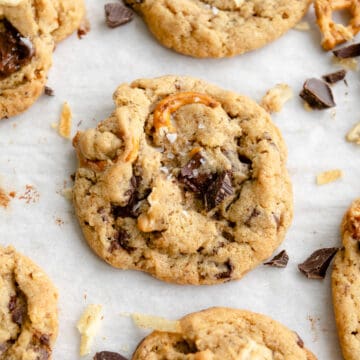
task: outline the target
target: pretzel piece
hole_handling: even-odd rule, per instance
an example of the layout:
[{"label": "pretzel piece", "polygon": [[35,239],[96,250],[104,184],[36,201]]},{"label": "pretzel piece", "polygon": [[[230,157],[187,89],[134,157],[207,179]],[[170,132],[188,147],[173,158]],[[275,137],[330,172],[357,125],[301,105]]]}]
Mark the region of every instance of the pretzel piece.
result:
[{"label": "pretzel piece", "polygon": [[196,103],[203,104],[212,108],[216,108],[219,104],[216,100],[205,94],[194,92],[182,92],[167,97],[160,101],[157,105],[154,111],[154,121],[153,119],[155,129],[158,130],[163,127],[167,127],[171,131],[173,127],[171,123],[171,114],[176,111],[181,107],[185,105]]},{"label": "pretzel piece", "polygon": [[[360,0],[315,0],[315,9],[318,25],[323,35],[321,46],[326,50],[331,50],[337,45],[352,39],[360,30]],[[334,22],[332,18],[334,12],[341,10],[348,10],[351,15],[351,19],[348,25],[346,26]]]}]

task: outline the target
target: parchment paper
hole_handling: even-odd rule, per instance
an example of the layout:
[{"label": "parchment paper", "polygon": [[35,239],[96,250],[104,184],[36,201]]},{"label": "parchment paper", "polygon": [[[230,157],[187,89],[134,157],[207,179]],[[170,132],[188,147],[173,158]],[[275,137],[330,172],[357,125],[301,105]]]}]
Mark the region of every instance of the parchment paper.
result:
[{"label": "parchment paper", "polygon": [[[71,360],[79,358],[79,338],[75,325],[86,304],[97,303],[104,305],[104,317],[91,354],[101,350],[119,351],[129,357],[146,332],[135,327],[130,319],[120,314],[127,312],[137,312],[175,319],[188,313],[212,306],[225,306],[248,309],[266,314],[297,331],[311,350],[321,359],[334,360],[341,359],[333,317],[329,271],[325,281],[307,280],[297,269],[297,265],[319,247],[340,246],[339,225],[344,212],[354,198],[360,195],[359,183],[360,173],[359,159],[360,147],[345,142],[344,135],[360,118],[359,73],[348,72],[348,87],[342,82],[333,87],[338,105],[335,110],[306,112],[298,95],[306,78],[317,77],[336,69],[330,55],[321,51],[319,34],[315,24],[312,10],[306,18],[311,24],[311,31],[292,30],[277,41],[260,50],[230,59],[212,60],[201,60],[183,56],[164,48],[154,40],[139,17],[131,23],[112,30],[105,26],[103,11],[104,0],[87,0],[88,16],[92,29],[81,41],[74,35],[57,46],[48,83],[55,91],[55,97],[42,96],[32,108],[21,116],[0,122],[0,186],[8,191],[17,191],[7,210],[0,208],[0,241],[2,245],[12,244],[21,252],[29,256],[45,270],[59,289],[60,329],[53,359]],[[129,82],[140,77],[152,77],[166,74],[184,74],[205,79],[220,86],[249,96],[259,101],[266,90],[281,82],[289,84],[295,92],[295,98],[273,119],[282,131],[289,149],[288,167],[293,181],[295,204],[295,217],[285,241],[279,249],[286,249],[290,257],[289,266],[284,270],[260,266],[240,280],[221,285],[197,287],[169,285],[140,272],[116,270],[106,264],[92,253],[82,236],[70,202],[61,195],[61,189],[71,186],[70,175],[76,170],[76,158],[70,142],[60,137],[50,125],[58,120],[63,101],[68,101],[73,111],[73,136],[77,130],[93,127],[113,110],[112,93],[120,83]],[[316,186],[315,177],[320,171],[341,168],[345,174],[342,180],[323,186]],[[21,198],[26,190],[26,185],[32,185],[29,198]]]}]

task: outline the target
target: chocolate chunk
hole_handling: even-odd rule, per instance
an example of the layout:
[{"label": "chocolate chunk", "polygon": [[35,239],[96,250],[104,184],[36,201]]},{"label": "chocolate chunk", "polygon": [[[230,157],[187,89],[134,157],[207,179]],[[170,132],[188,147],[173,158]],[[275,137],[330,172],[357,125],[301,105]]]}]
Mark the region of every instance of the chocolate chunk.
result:
[{"label": "chocolate chunk", "polygon": [[2,20],[0,23],[0,79],[6,78],[6,77],[19,70],[23,66],[30,62],[35,53],[33,46],[29,39],[24,37],[6,20]]},{"label": "chocolate chunk", "polygon": [[345,79],[346,73],[347,73],[345,69],[337,71],[336,72],[324,75],[322,77],[327,83],[332,84]]},{"label": "chocolate chunk", "polygon": [[130,253],[136,249],[130,245],[130,235],[126,230],[122,229],[120,229],[115,236],[113,241],[111,242],[111,246],[109,251],[112,252],[116,249],[117,249],[121,248]]},{"label": "chocolate chunk", "polygon": [[46,334],[42,334],[39,339],[41,344],[48,346],[49,346],[50,342],[50,336]]},{"label": "chocolate chunk", "polygon": [[93,359],[94,360],[127,360],[126,358],[119,354],[114,352],[104,351],[96,353]]},{"label": "chocolate chunk", "polygon": [[234,267],[230,260],[229,260],[223,264],[227,267],[227,270],[216,275],[215,277],[218,279],[230,278],[232,273],[234,269]]},{"label": "chocolate chunk", "polygon": [[45,87],[44,91],[45,95],[49,96],[53,96],[55,95],[54,91],[51,87],[45,86]]},{"label": "chocolate chunk", "polygon": [[18,296],[14,295],[10,297],[10,299],[9,303],[8,308],[10,312],[13,312],[16,306],[17,298],[17,297]]},{"label": "chocolate chunk", "polygon": [[233,194],[234,192],[231,182],[231,178],[229,172],[225,172],[218,174],[215,179],[210,185],[205,194],[205,205],[208,211],[219,205],[225,198]]},{"label": "chocolate chunk", "polygon": [[341,48],[337,50],[334,50],[333,53],[336,57],[344,59],[347,58],[351,58],[360,56],[360,43],[357,43],[355,44]]},{"label": "chocolate chunk", "polygon": [[279,253],[279,254],[275,256],[269,261],[264,263],[264,265],[268,265],[273,267],[284,268],[287,266],[289,259],[289,257],[285,250],[284,250]]},{"label": "chocolate chunk", "polygon": [[248,226],[249,228],[251,224],[251,220],[254,218],[255,218],[260,215],[260,211],[256,208],[254,208],[248,219],[244,222],[244,225]]},{"label": "chocolate chunk", "polygon": [[110,28],[114,28],[129,22],[133,19],[134,15],[133,11],[127,7],[118,3],[107,3],[109,4],[105,4],[105,9],[106,23]]},{"label": "chocolate chunk", "polygon": [[314,279],[324,279],[326,274],[327,269],[329,266],[331,261],[339,249],[337,248],[324,248],[316,251],[308,258],[302,263],[298,265],[298,269],[303,273],[304,273],[307,278]]},{"label": "chocolate chunk", "polygon": [[10,312],[12,316],[12,321],[18,325],[19,326],[21,326],[23,322],[26,311],[26,306],[25,302],[22,298],[17,295],[13,295],[10,299],[8,307]]},{"label": "chocolate chunk", "polygon": [[306,80],[303,86],[303,90],[301,91],[300,96],[304,100],[309,104],[311,108],[319,110],[330,108],[336,106],[333,96],[332,91],[328,84],[320,80],[315,78],[310,79]]},{"label": "chocolate chunk", "polygon": [[297,343],[300,348],[304,348],[304,342],[300,336],[299,336],[297,332],[294,333],[297,335]]},{"label": "chocolate chunk", "polygon": [[179,176],[179,181],[186,185],[188,188],[194,192],[199,193],[203,192],[207,184],[212,180],[213,176],[212,174],[204,173],[199,173],[199,169],[205,160],[200,153],[196,153],[191,159],[185,166],[181,168]]}]

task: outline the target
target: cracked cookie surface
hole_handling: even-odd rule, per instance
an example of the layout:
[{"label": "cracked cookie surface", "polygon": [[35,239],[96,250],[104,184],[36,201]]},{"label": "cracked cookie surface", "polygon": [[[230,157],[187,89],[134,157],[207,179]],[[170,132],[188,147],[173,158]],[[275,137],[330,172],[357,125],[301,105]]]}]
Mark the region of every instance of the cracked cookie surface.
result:
[{"label": "cracked cookie surface", "polygon": [[126,4],[141,14],[154,36],[165,46],[181,53],[196,57],[228,57],[247,52],[263,46],[279,37],[296,24],[305,14],[312,0],[168,0],[123,0]]},{"label": "cracked cookie surface", "polygon": [[0,360],[50,360],[52,348],[57,336],[58,329],[57,306],[57,291],[43,271],[28,258],[16,252],[12,247],[4,248],[0,247]]},{"label": "cracked cookie surface", "polygon": [[332,288],[334,309],[339,338],[345,360],[354,360],[360,358],[360,302],[359,298],[360,284],[360,250],[359,246],[360,238],[360,199],[356,199],[351,206],[345,215],[342,224],[342,238],[343,248],[341,248],[335,257],[332,275]]},{"label": "cracked cookie surface", "polygon": [[144,339],[139,345],[131,360],[167,360],[171,359],[184,360],[230,360],[234,359],[243,360],[253,359],[274,360],[316,360],[315,356],[304,347],[304,343],[298,335],[281,324],[264,315],[253,313],[249,311],[226,308],[212,308],[188,315],[179,320],[179,331],[175,333],[155,331]]},{"label": "cracked cookie surface", "polygon": [[281,135],[266,112],[250,99],[190,77],[167,76],[155,79],[144,79],[119,86],[114,95],[116,108],[109,118],[100,123],[97,128],[78,133],[73,142],[78,154],[79,162],[74,188],[74,205],[84,235],[92,249],[103,259],[115,267],[145,271],[162,280],[186,284],[213,284],[241,278],[244,274],[269,257],[282,241],[292,218],[292,191],[286,167],[287,152]]}]

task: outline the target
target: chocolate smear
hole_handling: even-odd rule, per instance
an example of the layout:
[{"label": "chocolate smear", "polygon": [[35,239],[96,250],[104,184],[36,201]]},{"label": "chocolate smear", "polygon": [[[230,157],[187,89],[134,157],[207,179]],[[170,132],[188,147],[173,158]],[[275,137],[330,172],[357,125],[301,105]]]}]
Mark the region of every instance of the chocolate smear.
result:
[{"label": "chocolate smear", "polygon": [[264,265],[268,265],[273,267],[284,268],[287,266],[289,259],[289,257],[286,251],[287,250],[282,250],[280,253],[275,256],[269,261],[264,263]]},{"label": "chocolate smear", "polygon": [[303,273],[307,278],[312,279],[324,279],[326,275],[326,272],[329,266],[331,261],[339,249],[334,247],[332,248],[325,248],[317,250],[308,258],[302,263],[298,265],[299,271]]},{"label": "chocolate smear", "polygon": [[30,61],[35,54],[35,51],[33,45],[29,39],[24,37],[6,20],[2,20],[0,23],[0,79],[3,79],[9,76],[13,73],[17,71],[23,66],[30,62]]},{"label": "chocolate smear", "polygon": [[324,75],[322,77],[327,83],[332,84],[345,79],[346,73],[347,73],[346,70],[343,69],[338,71]]},{"label": "chocolate smear", "polygon": [[133,11],[127,7],[119,3],[107,3],[109,4],[105,4],[105,11],[106,23],[108,27],[113,28],[114,28],[129,22],[133,19],[134,15]]},{"label": "chocolate smear", "polygon": [[44,91],[45,95],[50,96],[54,96],[55,94],[54,90],[50,87],[46,86],[45,87]]},{"label": "chocolate smear", "polygon": [[301,91],[300,96],[303,100],[307,102],[311,108],[319,110],[330,108],[336,106],[334,100],[332,91],[328,84],[325,82],[315,78],[310,79],[306,80],[303,86],[303,90]]},{"label": "chocolate smear", "polygon": [[114,352],[107,351],[103,351],[101,352],[96,353],[93,359],[94,360],[126,360],[128,359],[119,354]]},{"label": "chocolate smear", "polygon": [[210,185],[205,193],[205,205],[208,211],[219,205],[227,197],[233,194],[234,192],[231,182],[231,176],[229,172],[224,172],[217,175],[217,176]]},{"label": "chocolate smear", "polygon": [[180,173],[178,179],[192,191],[197,193],[201,193],[209,182],[212,180],[213,176],[212,174],[204,173],[199,172],[199,169],[205,160],[199,152],[195,154],[185,166],[181,168]]},{"label": "chocolate smear", "polygon": [[333,53],[336,57],[343,59],[356,57],[360,56],[360,43],[357,43],[352,45],[344,47],[343,47],[337,50],[334,50]]}]

